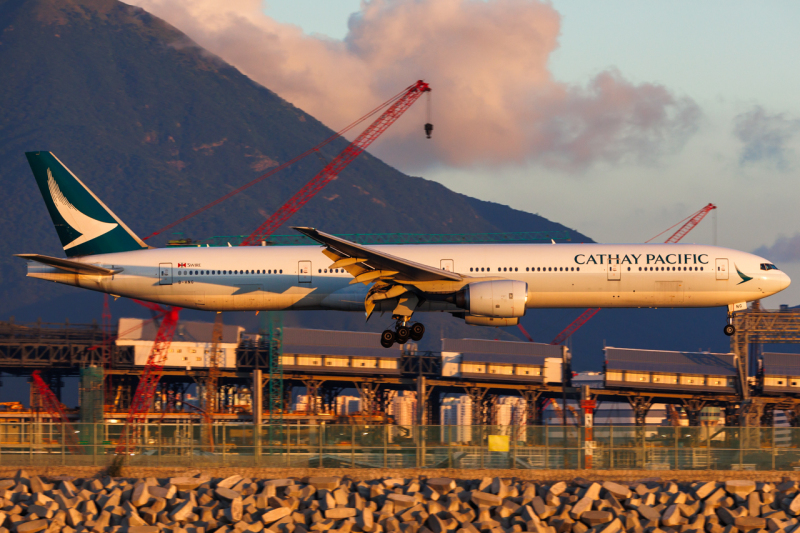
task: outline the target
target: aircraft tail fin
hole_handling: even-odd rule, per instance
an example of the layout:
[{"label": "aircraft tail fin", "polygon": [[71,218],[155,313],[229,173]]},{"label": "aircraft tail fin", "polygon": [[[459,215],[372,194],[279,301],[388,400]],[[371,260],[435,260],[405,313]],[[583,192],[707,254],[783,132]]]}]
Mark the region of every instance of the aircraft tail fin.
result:
[{"label": "aircraft tail fin", "polygon": [[137,236],[59,160],[50,152],[26,152],[26,155],[67,257],[120,252],[144,249],[149,247]]}]

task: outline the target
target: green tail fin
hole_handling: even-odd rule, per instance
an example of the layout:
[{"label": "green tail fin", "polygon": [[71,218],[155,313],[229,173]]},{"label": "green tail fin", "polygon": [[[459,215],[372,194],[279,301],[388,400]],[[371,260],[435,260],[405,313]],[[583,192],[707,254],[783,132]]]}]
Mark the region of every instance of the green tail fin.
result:
[{"label": "green tail fin", "polygon": [[67,257],[140,250],[149,247],[138,237],[64,165],[50,152],[26,152],[26,155]]}]

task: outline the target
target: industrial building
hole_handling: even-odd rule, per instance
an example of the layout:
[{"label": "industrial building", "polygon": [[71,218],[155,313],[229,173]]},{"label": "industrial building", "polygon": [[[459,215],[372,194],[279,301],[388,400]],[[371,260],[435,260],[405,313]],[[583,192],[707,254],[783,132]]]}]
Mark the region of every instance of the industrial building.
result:
[{"label": "industrial building", "polygon": [[[148,420],[168,421],[191,420],[230,423],[279,421],[284,424],[318,424],[325,421],[413,424],[496,425],[586,424],[590,409],[594,424],[747,425],[773,425],[776,411],[791,425],[797,425],[800,408],[800,355],[759,352],[759,343],[795,343],[800,341],[800,312],[753,310],[737,315],[737,331],[729,354],[675,352],[613,347],[605,348],[604,372],[573,375],[567,347],[527,342],[507,342],[467,339],[443,339],[441,352],[421,352],[412,344],[386,350],[379,347],[379,334],[281,328],[281,342],[232,326],[224,326],[219,342],[219,385],[209,392],[204,389],[213,345],[213,324],[185,322],[179,324],[165,360]],[[122,318],[110,337],[119,336],[113,343],[98,325],[0,323],[0,371],[25,377],[36,369],[58,397],[65,376],[81,376],[81,412],[67,413],[70,418],[87,422],[124,420],[157,330],[152,322]],[[33,411],[16,408],[0,412],[0,418],[23,420],[36,416]],[[213,412],[201,413],[199,397],[214,396]],[[280,348],[279,369],[269,358]],[[280,402],[272,403],[277,390]]]}]

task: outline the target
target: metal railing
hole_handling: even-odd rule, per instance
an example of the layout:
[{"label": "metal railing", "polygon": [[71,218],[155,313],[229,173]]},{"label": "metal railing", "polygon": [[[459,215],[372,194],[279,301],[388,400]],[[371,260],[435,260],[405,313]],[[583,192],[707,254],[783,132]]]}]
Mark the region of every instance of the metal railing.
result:
[{"label": "metal railing", "polygon": [[[135,466],[204,467],[217,466],[397,468],[427,467],[468,469],[477,468],[553,469],[574,468],[673,470],[707,469],[728,470],[800,470],[800,428],[776,428],[625,426],[605,426],[592,428],[592,441],[586,441],[585,428],[552,426],[444,426],[348,425],[283,425],[270,428],[265,424],[256,431],[252,424],[214,424],[214,449],[207,448],[203,424],[187,422],[179,424],[145,424],[139,433],[137,451],[128,458],[128,464]],[[83,454],[71,453],[63,437],[65,428],[58,424],[28,422],[0,424],[0,466],[107,466],[113,461],[116,442],[122,432],[123,424],[73,424]]]}]

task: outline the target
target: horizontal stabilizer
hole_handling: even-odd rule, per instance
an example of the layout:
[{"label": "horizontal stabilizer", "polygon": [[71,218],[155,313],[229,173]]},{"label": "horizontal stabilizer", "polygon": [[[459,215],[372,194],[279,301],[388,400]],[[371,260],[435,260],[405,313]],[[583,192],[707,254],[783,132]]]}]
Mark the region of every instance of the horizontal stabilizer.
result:
[{"label": "horizontal stabilizer", "polygon": [[98,276],[111,276],[123,272],[122,268],[111,269],[102,267],[96,265],[83,263],[75,261],[36,254],[15,254],[16,256],[27,260],[31,260],[69,272],[80,274]]}]

